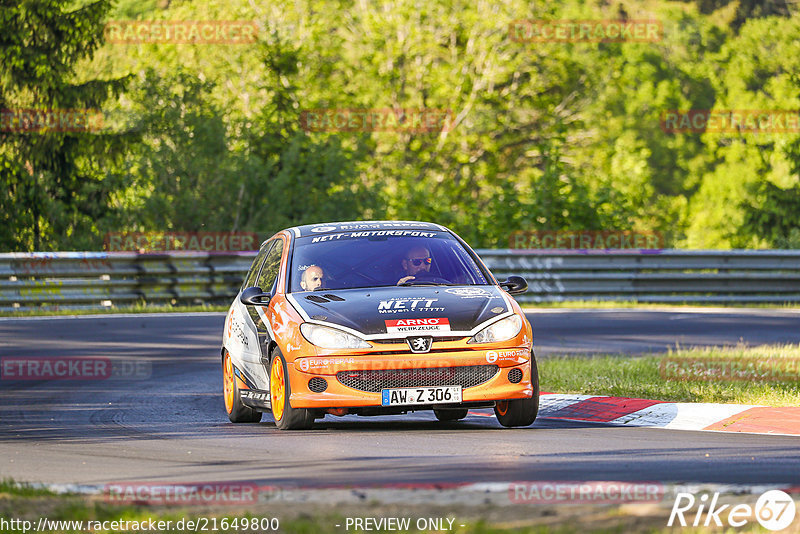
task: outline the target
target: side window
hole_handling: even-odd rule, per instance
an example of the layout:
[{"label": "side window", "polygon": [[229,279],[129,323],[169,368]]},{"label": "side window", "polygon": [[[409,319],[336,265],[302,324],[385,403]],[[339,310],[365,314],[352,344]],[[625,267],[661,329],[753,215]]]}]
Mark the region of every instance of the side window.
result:
[{"label": "side window", "polygon": [[272,292],[279,273],[281,258],[283,250],[283,244],[282,240],[276,240],[275,245],[268,253],[265,261],[257,280],[257,284],[265,292]]},{"label": "side window", "polygon": [[245,278],[241,289],[243,289],[254,286],[256,278],[267,254],[275,243],[274,241],[264,244],[255,258]]}]

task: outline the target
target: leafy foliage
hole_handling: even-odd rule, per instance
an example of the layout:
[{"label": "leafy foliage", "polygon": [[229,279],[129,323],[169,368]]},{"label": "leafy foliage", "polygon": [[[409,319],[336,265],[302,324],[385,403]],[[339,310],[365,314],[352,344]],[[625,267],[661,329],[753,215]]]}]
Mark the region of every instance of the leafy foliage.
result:
[{"label": "leafy foliage", "polygon": [[[0,247],[15,250],[85,247],[90,245],[89,236],[97,230],[95,224],[109,209],[109,193],[120,185],[107,179],[97,157],[112,161],[121,154],[127,136],[123,134],[106,134],[88,129],[73,131],[56,123],[44,128],[36,127],[34,132],[15,126],[6,126],[0,134],[0,183],[2,190],[0,201]],[[0,17],[0,110],[36,110],[61,117],[69,110],[98,109],[109,98],[120,93],[124,86],[125,78],[107,80],[80,79],[75,66],[82,57],[90,57],[101,43],[103,20],[111,5],[106,1],[100,0],[72,10],[70,2],[62,0],[31,0],[4,5]]]},{"label": "leafy foliage", "polygon": [[[107,231],[258,231],[265,236],[288,225],[335,220],[386,218],[433,220],[450,226],[475,246],[505,247],[514,230],[555,229],[631,229],[663,231],[671,247],[800,247],[800,136],[797,131],[770,133],[665,132],[659,125],[666,110],[800,109],[800,26],[787,1],[730,2],[726,0],[533,3],[517,0],[491,2],[395,0],[379,4],[346,0],[304,0],[290,3],[211,0],[203,3],[121,0],[112,8],[103,0],[76,7],[66,0],[26,0],[3,8],[0,17],[0,107],[104,107],[108,127],[101,133],[0,133],[0,169],[4,186],[0,202],[0,247],[10,250],[97,248]],[[104,20],[253,20],[260,26],[256,44],[102,43]],[[620,19],[657,19],[663,26],[663,38],[655,42],[529,42],[513,38],[509,24],[518,19]],[[435,131],[311,131],[302,127],[304,109],[450,110],[449,128]]]}]

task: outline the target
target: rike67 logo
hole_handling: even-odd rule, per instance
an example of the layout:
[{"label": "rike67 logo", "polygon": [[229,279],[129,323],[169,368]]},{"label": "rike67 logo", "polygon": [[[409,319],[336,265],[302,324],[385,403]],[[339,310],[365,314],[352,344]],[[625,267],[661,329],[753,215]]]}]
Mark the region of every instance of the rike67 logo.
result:
[{"label": "rike67 logo", "polygon": [[698,499],[691,493],[681,492],[677,494],[667,525],[671,527],[676,522],[681,526],[712,526],[712,521],[715,526],[722,527],[725,520],[728,526],[741,527],[754,519],[764,528],[774,532],[785,529],[795,520],[796,506],[791,496],[784,491],[776,490],[770,490],[760,496],[753,508],[749,504],[723,505],[718,504],[719,493],[715,493],[709,501],[709,494],[702,494]]}]

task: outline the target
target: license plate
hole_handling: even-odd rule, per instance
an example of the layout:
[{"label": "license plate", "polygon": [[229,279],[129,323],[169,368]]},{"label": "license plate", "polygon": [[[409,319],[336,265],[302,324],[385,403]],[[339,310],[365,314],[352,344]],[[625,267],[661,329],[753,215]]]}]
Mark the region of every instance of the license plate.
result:
[{"label": "license plate", "polygon": [[440,386],[438,387],[400,388],[382,390],[382,405],[384,406],[457,403],[461,403],[462,390],[462,386]]}]

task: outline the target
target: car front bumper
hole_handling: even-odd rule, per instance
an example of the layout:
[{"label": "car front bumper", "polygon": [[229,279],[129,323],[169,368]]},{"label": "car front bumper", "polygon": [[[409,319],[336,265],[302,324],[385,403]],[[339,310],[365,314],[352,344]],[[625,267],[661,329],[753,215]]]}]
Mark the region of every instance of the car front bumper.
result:
[{"label": "car front bumper", "polygon": [[[533,394],[531,371],[532,351],[524,348],[453,351],[421,354],[341,355],[322,357],[297,358],[289,367],[289,377],[291,385],[291,405],[296,408],[382,407],[382,390],[366,391],[346,379],[347,374],[363,376],[375,372],[393,382],[392,375],[406,371],[420,371],[421,377],[411,376],[412,380],[396,380],[385,388],[459,385],[448,381],[448,375],[455,377],[478,367],[497,366],[497,371],[489,378],[476,385],[462,386],[462,403],[530,398]],[[312,390],[311,381],[316,378],[314,384],[319,386],[321,378],[326,381],[326,389],[320,393]],[[427,371],[437,376],[434,381],[425,377]],[[426,409],[418,405],[408,405],[408,409]],[[511,380],[509,374],[515,369],[519,370],[512,373]]]}]

